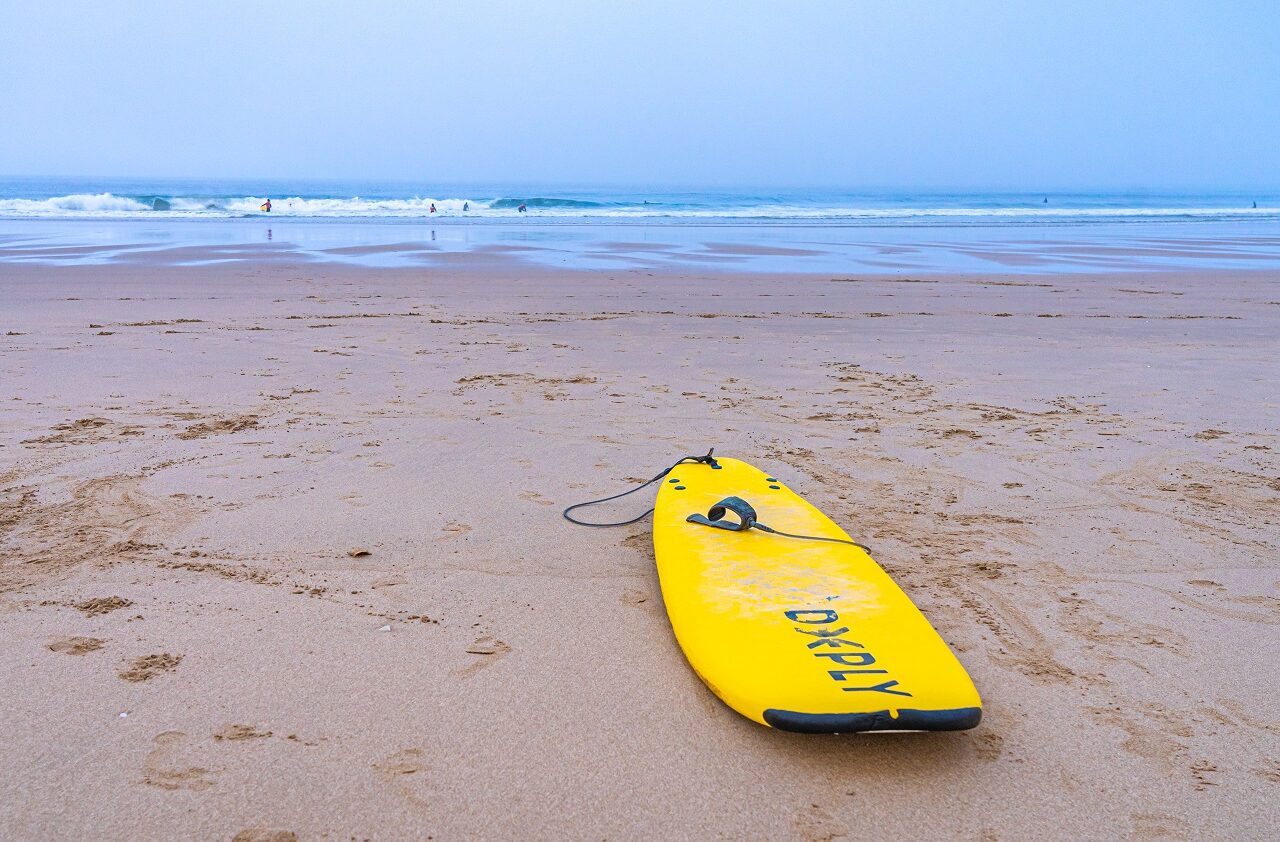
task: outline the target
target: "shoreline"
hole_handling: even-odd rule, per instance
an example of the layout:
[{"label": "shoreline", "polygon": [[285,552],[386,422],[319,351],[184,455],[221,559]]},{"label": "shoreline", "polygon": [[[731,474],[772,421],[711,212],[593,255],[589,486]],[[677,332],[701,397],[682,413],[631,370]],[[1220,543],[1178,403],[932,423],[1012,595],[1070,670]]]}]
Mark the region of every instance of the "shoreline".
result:
[{"label": "shoreline", "polygon": [[803,222],[621,222],[532,219],[507,221],[254,218],[203,220],[0,220],[0,266],[117,263],[183,265],[276,261],[365,266],[371,268],[472,268],[481,263],[510,263],[536,269],[615,271],[637,268],[676,272],[720,271],[743,274],[868,273],[1046,275],[1132,271],[1224,271],[1280,269],[1280,241],[1274,221],[1179,220],[1064,224],[1011,223],[974,225],[908,224],[865,225]]},{"label": "shoreline", "polygon": [[[202,267],[0,265],[0,550],[1,711],[12,748],[0,762],[0,836],[229,837],[253,828],[295,832],[299,838],[724,836],[814,839],[907,834],[990,838],[1263,836],[1275,823],[1276,667],[1266,648],[1239,642],[1275,637],[1280,535],[1279,285],[1274,271],[893,276],[736,273],[697,268],[567,271],[463,253],[455,267],[383,268],[257,260]],[[671,635],[655,580],[648,523],[617,530],[574,529],[558,517],[563,505],[605,494],[707,445],[770,469],[860,539],[953,646],[985,700],[981,727],[957,734],[808,737],[763,729],[723,707],[690,671]]]}]

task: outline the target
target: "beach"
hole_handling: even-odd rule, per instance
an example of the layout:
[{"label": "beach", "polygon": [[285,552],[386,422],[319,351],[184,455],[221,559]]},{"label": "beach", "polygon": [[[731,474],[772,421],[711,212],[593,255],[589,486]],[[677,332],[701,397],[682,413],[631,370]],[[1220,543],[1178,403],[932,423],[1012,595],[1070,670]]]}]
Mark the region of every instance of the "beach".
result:
[{"label": "beach", "polygon": [[[5,838],[440,839],[1266,838],[1280,820],[1280,702],[1276,701],[1280,530],[1280,287],[1274,270],[1030,271],[1011,258],[998,273],[821,272],[799,275],[630,259],[602,268],[558,268],[489,248],[424,265],[374,266],[300,260],[260,245],[227,254],[200,250],[91,265],[0,263],[0,727],[0,836]],[[963,733],[807,736],[766,729],[725,708],[688,668],[666,622],[647,521],[614,530],[581,529],[560,518],[564,505],[618,492],[708,447],[771,470],[859,540],[917,603],[964,663],[985,701],[982,725]],[[598,511],[600,519],[637,515],[650,504],[638,494]]]}]

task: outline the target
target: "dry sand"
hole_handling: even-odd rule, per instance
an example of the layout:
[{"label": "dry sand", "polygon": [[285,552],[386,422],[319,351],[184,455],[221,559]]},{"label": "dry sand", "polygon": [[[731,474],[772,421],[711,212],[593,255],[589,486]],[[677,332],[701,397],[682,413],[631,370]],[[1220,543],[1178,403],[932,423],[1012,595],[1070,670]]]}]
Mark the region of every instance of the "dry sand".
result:
[{"label": "dry sand", "polygon": [[[11,839],[775,838],[794,839],[1264,838],[1274,833],[1280,801],[1277,556],[1280,539],[1280,284],[1268,274],[827,279],[533,271],[496,261],[483,269],[375,270],[262,261],[195,268],[144,265],[70,268],[0,265],[0,837]],[[646,523],[615,531],[574,528],[559,519],[563,504],[609,493],[709,445],[774,470],[871,548],[960,654],[986,701],[983,725],[963,734],[816,737],[769,731],[724,708],[686,667],[664,616]]]}]

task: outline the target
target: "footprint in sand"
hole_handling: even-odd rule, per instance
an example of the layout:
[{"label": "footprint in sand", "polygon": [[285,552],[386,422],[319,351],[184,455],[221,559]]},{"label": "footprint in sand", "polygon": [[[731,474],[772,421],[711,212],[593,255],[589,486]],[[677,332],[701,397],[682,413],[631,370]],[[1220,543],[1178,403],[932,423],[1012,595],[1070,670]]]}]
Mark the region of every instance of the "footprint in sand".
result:
[{"label": "footprint in sand", "polygon": [[83,655],[103,648],[105,641],[99,638],[76,636],[55,638],[47,644],[47,648],[51,651],[64,654],[77,655]]},{"label": "footprint in sand", "polygon": [[442,531],[449,537],[457,537],[468,533],[472,531],[472,527],[468,524],[456,521],[449,521],[444,526]]},{"label": "footprint in sand", "polygon": [[628,536],[620,542],[622,546],[639,551],[651,559],[655,558],[653,543],[650,535],[641,533]]},{"label": "footprint in sand", "polygon": [[123,608],[131,606],[133,602],[126,598],[118,596],[110,596],[87,599],[71,605],[90,617],[105,614]]},{"label": "footprint in sand", "polygon": [[1191,827],[1184,819],[1166,814],[1154,813],[1132,813],[1131,817],[1133,832],[1132,838],[1138,839],[1181,838],[1189,838]]},{"label": "footprint in sand", "polygon": [[993,762],[1001,756],[1004,739],[998,734],[991,731],[981,731],[972,738],[972,743],[978,757],[987,762]]},{"label": "footprint in sand", "polygon": [[807,842],[831,842],[836,839],[848,837],[848,829],[818,804],[810,804],[807,809],[801,810],[794,821],[794,825],[800,837]]},{"label": "footprint in sand", "polygon": [[338,498],[343,502],[351,506],[357,508],[367,507],[369,504],[362,501],[362,495],[358,493],[350,493]]},{"label": "footprint in sand", "polygon": [[214,741],[227,741],[234,742],[268,738],[272,736],[272,731],[264,730],[252,725],[230,724],[225,726],[213,735]]},{"label": "footprint in sand", "polygon": [[628,589],[621,595],[621,601],[624,605],[637,606],[644,604],[650,600],[650,595],[646,592],[635,589]]},{"label": "footprint in sand", "polygon": [[431,793],[426,775],[428,768],[425,762],[425,751],[417,747],[409,747],[398,751],[372,766],[378,778],[388,785],[401,796],[413,804],[423,807],[428,806]]},{"label": "footprint in sand", "polygon": [[524,491],[519,496],[521,499],[536,503],[543,506],[550,506],[554,505],[553,501],[547,499],[539,493],[535,491]]},{"label": "footprint in sand", "polygon": [[201,438],[215,434],[234,433],[259,427],[259,418],[255,415],[243,415],[221,418],[215,418],[189,426],[176,437],[186,440]]},{"label": "footprint in sand", "polygon": [[158,674],[176,669],[182,659],[183,655],[175,655],[168,653],[158,653],[137,658],[130,662],[127,669],[123,670],[118,674],[121,679],[132,682],[146,682]]},{"label": "footprint in sand", "polygon": [[500,660],[512,651],[512,647],[504,642],[490,635],[484,635],[467,647],[466,652],[473,655],[481,656],[471,664],[453,672],[457,677],[468,677],[493,664]]},{"label": "footprint in sand", "polygon": [[634,588],[625,590],[620,597],[621,604],[637,608],[654,616],[663,616],[665,612],[661,599],[649,591]]},{"label": "footprint in sand", "polygon": [[154,738],[155,748],[149,753],[144,763],[141,783],[167,790],[182,790],[199,791],[213,786],[211,769],[194,765],[190,761],[192,747],[184,732],[177,731],[164,731]]},{"label": "footprint in sand", "polygon": [[233,837],[231,842],[298,842],[295,832],[256,827],[243,829]]},{"label": "footprint in sand", "polygon": [[378,579],[372,582],[370,586],[372,590],[381,590],[407,584],[408,580],[405,576],[394,575]]}]

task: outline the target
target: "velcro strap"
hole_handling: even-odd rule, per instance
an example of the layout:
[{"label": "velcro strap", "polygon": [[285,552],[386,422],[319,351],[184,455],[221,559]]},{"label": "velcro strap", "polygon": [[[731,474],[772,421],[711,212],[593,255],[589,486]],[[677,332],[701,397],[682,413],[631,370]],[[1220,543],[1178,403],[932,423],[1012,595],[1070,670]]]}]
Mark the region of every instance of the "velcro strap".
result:
[{"label": "velcro strap", "polygon": [[[753,507],[746,501],[736,496],[731,496],[723,499],[713,506],[706,515],[694,514],[688,516],[686,521],[733,531],[745,531],[753,528],[756,522],[757,514]],[[739,521],[723,519],[728,510],[738,515]]]}]

